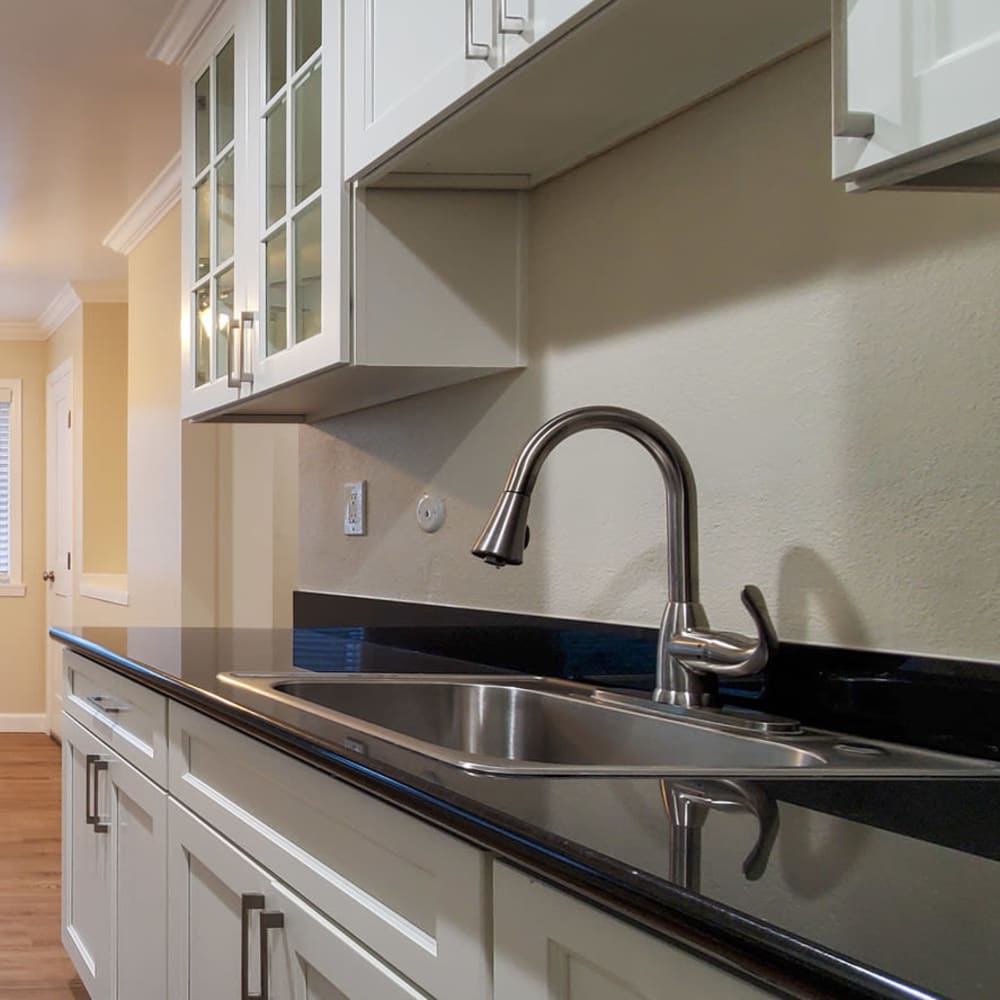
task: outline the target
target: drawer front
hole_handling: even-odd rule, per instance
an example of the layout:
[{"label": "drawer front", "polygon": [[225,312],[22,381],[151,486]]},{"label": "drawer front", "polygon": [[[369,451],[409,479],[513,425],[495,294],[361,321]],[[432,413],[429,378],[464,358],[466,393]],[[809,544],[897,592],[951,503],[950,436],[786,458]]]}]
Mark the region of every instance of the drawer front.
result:
[{"label": "drawer front", "polygon": [[152,780],[165,788],[167,781],[167,698],[75,653],[68,650],[64,654],[64,678],[63,707],[65,712],[111,747],[123,758]]},{"label": "drawer front", "polygon": [[491,899],[488,862],[485,853],[325,774],[176,703],[170,706],[169,792],[422,989],[441,1000],[489,1000],[492,995],[489,929]]}]

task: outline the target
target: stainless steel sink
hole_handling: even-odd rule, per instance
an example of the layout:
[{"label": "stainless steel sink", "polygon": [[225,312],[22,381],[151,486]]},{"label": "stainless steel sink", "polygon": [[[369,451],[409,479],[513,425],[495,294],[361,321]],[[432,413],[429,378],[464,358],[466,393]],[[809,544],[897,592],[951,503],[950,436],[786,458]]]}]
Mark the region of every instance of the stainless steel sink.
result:
[{"label": "stainless steel sink", "polygon": [[587,685],[541,678],[496,676],[318,675],[277,675],[220,674],[235,699],[258,708],[265,703],[286,705],[360,734],[381,739],[465,770],[508,775],[725,775],[730,777],[811,773],[816,776],[945,775],[997,773],[1000,769],[990,762],[803,729],[792,737],[734,731],[741,723],[722,714],[673,709],[636,698],[607,695]]}]

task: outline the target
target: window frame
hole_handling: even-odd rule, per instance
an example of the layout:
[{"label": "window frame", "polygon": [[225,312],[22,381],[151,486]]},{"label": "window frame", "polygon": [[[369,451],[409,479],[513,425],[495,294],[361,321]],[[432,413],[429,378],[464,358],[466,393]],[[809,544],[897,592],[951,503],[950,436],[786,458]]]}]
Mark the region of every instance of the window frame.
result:
[{"label": "window frame", "polygon": [[11,393],[9,428],[9,465],[8,474],[10,486],[9,509],[9,571],[7,576],[0,576],[0,597],[24,597],[26,588],[23,583],[22,568],[22,552],[23,530],[21,501],[23,488],[22,477],[22,379],[0,379],[0,390],[7,390]]}]

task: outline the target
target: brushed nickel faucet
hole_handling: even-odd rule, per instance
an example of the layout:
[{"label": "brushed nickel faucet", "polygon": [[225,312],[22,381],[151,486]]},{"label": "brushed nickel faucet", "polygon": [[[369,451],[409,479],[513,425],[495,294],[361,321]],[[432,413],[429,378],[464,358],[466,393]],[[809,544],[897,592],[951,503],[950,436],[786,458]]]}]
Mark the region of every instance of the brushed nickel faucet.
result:
[{"label": "brushed nickel faucet", "polygon": [[561,441],[580,431],[595,428],[620,431],[642,444],[661,470],[665,488],[667,545],[666,604],[659,631],[654,701],[688,708],[709,707],[716,704],[718,676],[743,677],[763,671],[778,642],[761,592],[753,585],[743,587],[742,601],[756,625],[757,635],[751,638],[738,633],[709,630],[707,617],[698,599],[696,496],[694,479],[684,451],[663,427],[641,414],[627,409],[607,406],[590,406],[571,410],[549,420],[532,435],[514,461],[497,504],[471,553],[496,567],[521,564],[528,539],[527,518],[532,492],[545,459]]}]

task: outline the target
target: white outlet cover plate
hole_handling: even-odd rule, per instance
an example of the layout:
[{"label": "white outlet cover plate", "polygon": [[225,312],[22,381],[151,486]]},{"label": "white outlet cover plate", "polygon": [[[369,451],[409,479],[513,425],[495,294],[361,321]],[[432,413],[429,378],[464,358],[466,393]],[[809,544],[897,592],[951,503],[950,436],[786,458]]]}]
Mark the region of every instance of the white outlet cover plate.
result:
[{"label": "white outlet cover plate", "polygon": [[350,536],[362,536],[366,534],[367,528],[367,482],[363,481],[344,483],[344,534]]},{"label": "white outlet cover plate", "polygon": [[444,525],[446,511],[444,499],[425,493],[418,502],[416,510],[416,517],[418,526],[427,533],[437,532]]}]

